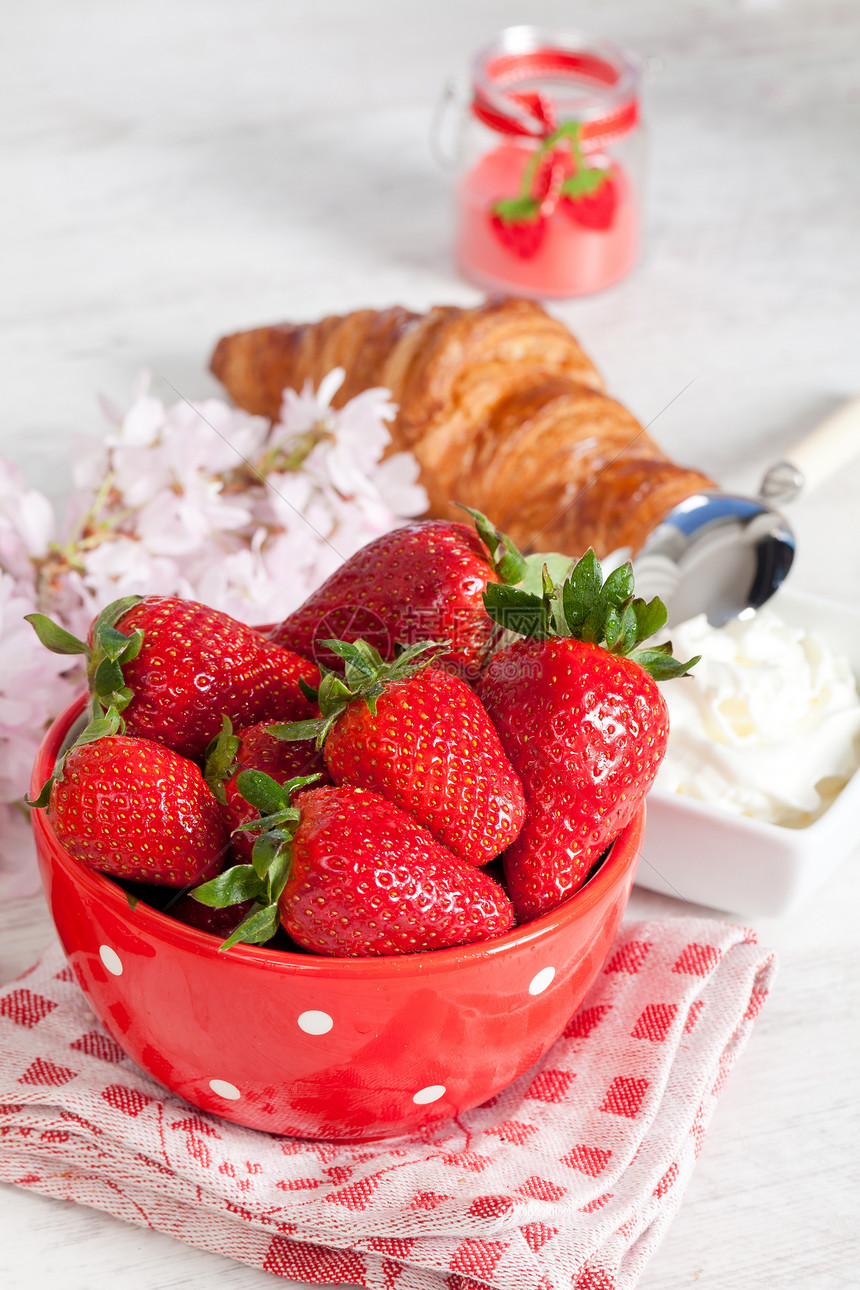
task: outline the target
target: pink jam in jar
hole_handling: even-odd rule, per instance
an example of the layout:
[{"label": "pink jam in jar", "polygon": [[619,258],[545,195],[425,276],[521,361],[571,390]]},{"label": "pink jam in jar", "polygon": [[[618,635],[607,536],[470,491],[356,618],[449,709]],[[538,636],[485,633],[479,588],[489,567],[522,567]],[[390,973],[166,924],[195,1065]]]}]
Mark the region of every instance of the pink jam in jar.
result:
[{"label": "pink jam in jar", "polygon": [[510,28],[473,60],[469,118],[461,140],[460,174],[456,190],[456,260],[463,275],[484,288],[501,289],[539,298],[576,296],[600,290],[621,279],[633,267],[639,247],[642,134],[638,105],[639,63],[614,44],[577,33],[554,33],[531,27]]}]

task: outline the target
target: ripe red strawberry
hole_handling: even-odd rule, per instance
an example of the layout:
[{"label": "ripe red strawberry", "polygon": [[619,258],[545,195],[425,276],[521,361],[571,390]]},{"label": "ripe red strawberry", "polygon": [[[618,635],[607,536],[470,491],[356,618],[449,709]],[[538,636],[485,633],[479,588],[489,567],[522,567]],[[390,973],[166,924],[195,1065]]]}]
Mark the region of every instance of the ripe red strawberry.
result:
[{"label": "ripe red strawberry", "polygon": [[72,746],[34,806],[47,804],[48,817],[62,845],[84,865],[117,877],[161,886],[184,887],[211,877],[222,867],[227,848],[227,837],[217,801],[205,783],[198,767],[172,750],[149,740],[115,734]]},{"label": "ripe red strawberry", "polygon": [[423,642],[410,648],[388,665],[363,641],[352,643],[326,642],[346,663],[345,682],[333,674],[325,675],[319,692],[320,720],[269,726],[272,732],[286,739],[305,739],[314,733],[323,747],[326,765],[335,784],[348,784],[374,791],[409,814],[460,860],[479,867],[499,855],[518,834],[524,815],[523,791],[483,707],[464,680],[426,664],[432,660],[434,645]]},{"label": "ripe red strawberry", "polygon": [[457,861],[429,833],[391,803],[364,789],[339,787],[311,790],[302,798],[300,826],[292,843],[292,870],[279,900],[282,923],[296,942],[320,953],[361,955],[408,953],[468,943],[504,933],[514,925],[513,910],[501,887],[491,877]]},{"label": "ripe red strawberry", "polygon": [[317,775],[316,783],[320,786],[331,782],[322,755],[313,741],[286,742],[269,733],[264,721],[233,735],[230,720],[225,717],[222,732],[207,751],[205,780],[222,806],[222,818],[231,837],[232,848],[241,860],[250,862],[254,839],[245,831],[236,832],[243,825],[258,818],[258,813],[242,795],[237,786],[237,779],[242,770],[251,769],[263,771],[281,785],[294,778]]},{"label": "ripe red strawberry", "polygon": [[312,686],[318,681],[317,671],[308,661],[262,638],[257,632],[225,614],[194,602],[171,597],[128,597],[107,607],[92,624],[90,645],[85,645],[40,614],[28,615],[43,644],[57,652],[85,654],[94,702],[94,715],[112,710],[122,714],[126,733],[157,741],[189,758],[200,759],[210,741],[218,735],[225,713],[235,725],[247,726],[263,719],[299,719],[315,710],[300,688],[300,680]]},{"label": "ripe red strawberry", "polygon": [[[562,190],[562,196],[559,207],[567,216],[580,225],[596,231],[603,231],[609,229],[613,222],[618,203],[618,188],[611,171],[599,171],[591,170],[584,173],[588,175],[603,175],[602,180],[590,190],[582,191],[574,191],[565,186]],[[581,176],[574,176],[567,184],[575,183]]]},{"label": "ripe red strawberry", "polygon": [[538,208],[536,213],[529,217],[506,220],[500,213],[491,212],[489,219],[491,230],[502,245],[520,259],[529,259],[534,257],[542,245],[546,232],[547,222],[540,213]]},{"label": "ripe red strawberry", "polygon": [[482,605],[482,592],[489,581],[516,582],[522,577],[523,561],[508,540],[477,512],[470,512],[476,519],[478,533],[465,525],[444,521],[415,521],[380,537],[357,552],[270,635],[273,641],[326,667],[341,669],[340,659],[320,644],[330,638],[351,642],[364,638],[387,660],[394,658],[395,646],[428,639],[445,639],[452,643],[443,660],[468,675],[476,675],[487,653],[494,629]]},{"label": "ripe red strawberry", "polygon": [[662,602],[634,600],[630,565],[614,571],[604,583],[593,552],[589,552],[576,566],[561,589],[546,579],[543,598],[508,588],[490,588],[486,594],[488,611],[500,622],[517,614],[517,631],[533,633],[494,655],[478,688],[510,760],[521,777],[527,805],[525,824],[504,858],[507,886],[519,919],[527,921],[553,909],[580,886],[594,863],[632,817],[652,783],[667,745],[668,713],[655,679],[683,675],[696,660],[683,664],[671,658],[671,645],[639,650],[638,645],[667,621]]},{"label": "ripe red strawberry", "polygon": [[209,905],[226,904],[238,895],[256,894],[259,909],[223,944],[225,948],[241,939],[259,943],[274,935],[279,921],[296,943],[316,953],[338,956],[368,956],[410,953],[464,944],[502,934],[514,925],[513,911],[502,887],[486,874],[459,862],[410,817],[374,793],[356,787],[327,787],[304,792],[293,809],[288,786],[282,789],[265,776],[246,771],[240,783],[265,814],[266,837],[280,844],[268,852],[273,858],[261,875],[252,865],[235,867],[193,894]]}]

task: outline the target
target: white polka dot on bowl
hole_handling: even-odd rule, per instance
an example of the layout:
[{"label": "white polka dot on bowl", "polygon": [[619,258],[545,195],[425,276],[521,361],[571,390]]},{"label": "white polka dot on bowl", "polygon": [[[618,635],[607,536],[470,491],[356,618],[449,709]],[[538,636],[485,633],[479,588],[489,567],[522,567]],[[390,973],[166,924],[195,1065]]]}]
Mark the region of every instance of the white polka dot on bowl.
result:
[{"label": "white polka dot on bowl", "polygon": [[334,1025],[332,1017],[324,1011],[308,1010],[299,1015],[297,1023],[302,1031],[310,1035],[322,1035],[328,1033]]},{"label": "white polka dot on bowl", "polygon": [[446,1087],[442,1085],[427,1086],[419,1090],[414,1094],[412,1099],[414,1103],[421,1105],[431,1103],[436,1101],[444,1095],[446,1091]]},{"label": "white polka dot on bowl", "polygon": [[547,966],[539,971],[532,979],[528,986],[528,990],[531,995],[536,995],[542,993],[551,983],[555,975],[555,968],[552,966]]},{"label": "white polka dot on bowl", "polygon": [[230,1100],[238,1100],[242,1096],[240,1090],[230,1082],[219,1079],[211,1079],[209,1082],[210,1089],[219,1097]]},{"label": "white polka dot on bowl", "polygon": [[114,976],[120,976],[123,972],[123,964],[118,954],[109,946],[102,944],[99,948],[99,956],[105,968]]}]

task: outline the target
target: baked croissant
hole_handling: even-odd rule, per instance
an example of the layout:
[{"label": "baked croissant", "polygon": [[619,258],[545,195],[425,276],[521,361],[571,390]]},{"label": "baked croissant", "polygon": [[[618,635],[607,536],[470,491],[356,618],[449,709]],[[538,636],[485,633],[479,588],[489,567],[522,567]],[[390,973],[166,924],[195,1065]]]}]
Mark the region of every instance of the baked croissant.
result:
[{"label": "baked croissant", "polygon": [[592,546],[600,557],[623,545],[638,550],[649,533],[684,498],[714,484],[702,473],[673,464],[623,406],[606,394],[599,374],[566,327],[533,301],[494,298],[471,310],[445,305],[419,315],[398,307],[328,317],[315,324],[279,324],[221,338],[210,367],[240,408],[275,419],[285,386],[299,390],[308,379],[315,387],[332,368],[342,367],[347,375],[335,401],[337,407],[369,387],[389,388],[400,410],[392,426],[393,450],[410,450],[418,460],[433,516],[463,519],[457,501],[483,511],[524,550],[556,550],[575,555]]}]

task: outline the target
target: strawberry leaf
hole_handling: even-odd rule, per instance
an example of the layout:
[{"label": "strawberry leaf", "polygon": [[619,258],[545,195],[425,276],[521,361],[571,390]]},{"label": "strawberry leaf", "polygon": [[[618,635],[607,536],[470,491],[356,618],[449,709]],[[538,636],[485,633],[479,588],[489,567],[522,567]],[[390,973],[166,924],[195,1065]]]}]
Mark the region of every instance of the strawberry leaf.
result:
[{"label": "strawberry leaf", "polygon": [[42,643],[54,652],[69,655],[80,654],[87,658],[88,681],[91,694],[91,712],[94,719],[111,709],[120,714],[133,699],[133,691],[125,685],[120,664],[136,657],[140,652],[143,641],[143,632],[137,628],[128,636],[116,630],[115,623],[142,598],[138,596],[130,596],[114,602],[100,613],[93,626],[93,647],[91,648],[41,613],[26,616]]},{"label": "strawberry leaf", "polygon": [[[686,662],[682,662],[673,658],[664,648],[653,648],[633,652],[629,657],[637,663],[657,681],[676,678],[688,675],[692,667],[700,661],[700,656],[696,656]],[[671,650],[670,643],[667,650]]]},{"label": "strawberry leaf", "polygon": [[458,506],[472,516],[478,534],[488,551],[494,571],[501,583],[509,585],[521,584],[527,570],[527,563],[508,535],[497,529],[483,513],[457,502]]},{"label": "strawberry leaf", "polygon": [[284,783],[284,792],[291,797],[293,793],[309,785],[313,784],[321,778],[321,772],[314,772],[313,774],[305,776],[297,776]]},{"label": "strawberry leaf", "polygon": [[251,865],[236,865],[226,870],[209,881],[191,890],[190,895],[201,904],[214,908],[225,907],[265,895],[266,887],[264,882]]},{"label": "strawberry leaf", "polygon": [[370,675],[364,668],[357,667],[350,661],[345,661],[344,678],[346,685],[349,690],[354,692],[359,689],[362,685],[367,683]]},{"label": "strawberry leaf", "polygon": [[128,642],[121,654],[119,661],[124,663],[136,659],[140,653],[144,640],[144,633],[142,629],[135,627],[132,632],[131,636],[127,638]]},{"label": "strawberry leaf", "polygon": [[[352,671],[367,679],[373,679],[382,662],[381,655],[364,641],[352,643],[338,640],[324,640],[319,643],[342,659]],[[333,673],[328,674],[337,680]]]},{"label": "strawberry leaf", "polygon": [[[607,624],[605,632],[606,644],[611,653],[627,656],[637,642],[637,619],[632,604],[627,604],[620,610],[611,607],[607,615]],[[610,619],[612,626],[610,630]]]},{"label": "strawberry leaf", "polygon": [[[596,604],[585,625],[582,638],[599,644],[605,639],[611,651],[617,653],[626,653],[623,643],[627,629],[623,626],[623,613],[632,598],[633,584],[632,566],[628,563],[612,571],[600,589]],[[635,643],[635,616],[633,622],[633,634],[630,639],[630,647]]]},{"label": "strawberry leaf", "polygon": [[540,204],[529,196],[498,200],[492,207],[492,212],[506,225],[536,222],[540,216]]},{"label": "strawberry leaf", "polygon": [[604,620],[603,631],[606,647],[612,652],[616,652],[615,648],[623,638],[623,634],[621,613],[613,607],[607,610]]},{"label": "strawberry leaf", "polygon": [[102,630],[106,627],[113,628],[127,612],[141,601],[142,597],[138,595],[131,595],[119,599],[110,603],[100,612],[93,625],[93,640],[98,641]]},{"label": "strawberry leaf", "polygon": [[451,642],[447,640],[421,640],[402,647],[393,662],[384,666],[384,675],[387,680],[393,675],[404,676],[417,667],[424,667],[433,661],[437,655],[450,649]]},{"label": "strawberry leaf", "polygon": [[300,818],[300,813],[297,808],[290,807],[266,816],[261,816],[255,820],[248,821],[236,827],[232,833],[245,832],[271,832],[278,831],[280,836],[286,836],[288,831],[286,826],[297,823]]},{"label": "strawberry leaf", "polygon": [[264,773],[256,770],[246,770],[237,775],[236,786],[243,797],[261,813],[259,818],[239,825],[233,832],[256,832],[261,835],[255,840],[252,851],[252,865],[260,878],[264,879],[283,852],[289,853],[289,845],[301,819],[300,809],[289,804],[292,793],[317,781],[320,777],[319,771],[309,776],[297,776],[281,786]]},{"label": "strawberry leaf", "polygon": [[543,598],[520,589],[499,584],[489,583],[483,592],[483,603],[490,618],[505,629],[521,635],[543,638],[546,633],[546,615]]},{"label": "strawberry leaf", "polygon": [[334,717],[313,719],[305,721],[285,723],[274,723],[265,727],[266,732],[279,739],[292,742],[305,741],[315,741],[320,748],[333,723]]},{"label": "strawberry leaf", "polygon": [[484,594],[484,603],[490,618],[509,630],[540,640],[556,634],[607,647],[612,654],[631,658],[657,679],[686,675],[699,658],[683,663],[671,657],[671,644],[656,645],[644,650],[634,650],[638,644],[666,623],[667,613],[664,604],[656,597],[649,602],[633,598],[634,584],[632,566],[628,562],[612,571],[604,582],[599,562],[591,548],[575,563],[560,589],[544,564],[541,575],[541,597],[519,588],[488,585]]},{"label": "strawberry leaf", "polygon": [[45,615],[40,613],[33,613],[25,616],[25,620],[32,625],[41,643],[52,652],[67,655],[81,654],[88,657],[91,653],[90,647],[57,624]]},{"label": "strawberry leaf", "polygon": [[59,777],[56,770],[44,783],[41,788],[39,793],[35,799],[31,799],[27,793],[24,797],[24,802],[28,807],[42,809],[48,806],[51,792],[55,780]]},{"label": "strawberry leaf", "polygon": [[587,167],[581,169],[566,179],[561,187],[561,194],[574,202],[599,191],[610,176],[609,170],[592,167]]},{"label": "strawberry leaf", "polygon": [[501,583],[509,585],[514,585],[520,582],[525,572],[525,559],[513,545],[507,535],[501,534],[501,549],[494,558],[494,569]]},{"label": "strawberry leaf", "polygon": [[360,639],[354,642],[329,639],[319,642],[345,661],[345,678],[326,670],[320,684],[318,698],[321,718],[303,722],[275,723],[266,727],[269,733],[278,738],[291,741],[314,740],[318,749],[322,748],[334,723],[350,703],[362,699],[375,715],[377,700],[384,691],[386,684],[406,677],[419,668],[429,665],[440,654],[450,650],[450,641],[421,641],[405,646],[392,662],[384,662],[378,652],[368,643]]},{"label": "strawberry leaf", "polygon": [[254,769],[245,769],[237,776],[236,785],[243,798],[265,816],[276,814],[289,807],[289,793],[273,778],[261,771]]},{"label": "strawberry leaf", "polygon": [[118,713],[123,712],[134,697],[134,692],[127,686],[123,685],[116,690],[109,696],[110,702],[109,706],[113,706]]},{"label": "strawberry leaf", "polygon": [[49,805],[50,795],[53,784],[61,780],[66,756],[71,750],[116,734],[126,728],[122,718],[114,707],[109,707],[104,714],[91,720],[74,742],[56,762],[52,773],[43,785],[36,799],[24,798],[25,805],[35,808],[43,808]]},{"label": "strawberry leaf", "polygon": [[[339,715],[349,701],[356,697],[356,689],[347,683],[334,672],[328,672],[323,676],[319,689],[318,702],[323,719]],[[317,738],[321,738],[321,727],[317,733]],[[302,723],[309,726],[310,722]]]},{"label": "strawberry leaf", "polygon": [[260,834],[253,844],[252,855],[252,867],[260,879],[265,879],[284,842],[284,834],[276,828]]},{"label": "strawberry leaf", "polygon": [[226,804],[226,794],[224,784],[238,768],[236,760],[241,742],[239,737],[234,735],[232,722],[225,713],[222,717],[222,729],[216,739],[212,740],[206,749],[204,763],[204,779],[216,798],[222,805]]},{"label": "strawberry leaf", "polygon": [[589,634],[582,639],[592,639],[598,602],[602,585],[602,576],[599,563],[593,550],[589,549],[573,567],[562,589],[562,601],[565,619],[571,635],[580,637],[580,632],[588,625]]},{"label": "strawberry leaf", "polygon": [[96,669],[93,681],[93,688],[97,696],[102,697],[110,695],[119,689],[123,687],[124,681],[122,671],[119,665],[109,657],[104,657]]},{"label": "strawberry leaf", "polygon": [[219,947],[221,951],[227,950],[237,943],[261,944],[271,939],[278,930],[280,923],[277,903],[271,903],[256,912],[252,911],[246,918]]},{"label": "strawberry leaf", "polygon": [[632,565],[628,562],[611,571],[604,583],[600,594],[602,599],[607,605],[620,608],[626,604],[633,595],[634,581]]},{"label": "strawberry leaf", "polygon": [[72,747],[79,747],[116,734],[122,730],[124,724],[122,719],[114,707],[109,707],[105,715],[96,718],[89,723],[75,741]]},{"label": "strawberry leaf", "polygon": [[298,680],[299,687],[302,693],[310,702],[315,703],[318,701],[318,689],[307,683],[304,678],[300,676]]},{"label": "strawberry leaf", "polygon": [[385,664],[379,669],[376,680],[372,684],[362,687],[357,694],[364,699],[372,713],[376,714],[376,701],[384,692],[387,684],[407,678],[416,672],[432,664],[442,655],[450,650],[452,643],[448,640],[423,640],[407,645],[398,644],[396,656],[392,662]]},{"label": "strawberry leaf", "polygon": [[651,601],[647,602],[640,598],[634,599],[631,606],[636,617],[636,643],[643,641],[662,629],[668,619],[668,612],[665,605],[658,597],[654,597]]},{"label": "strawberry leaf", "polygon": [[289,878],[292,866],[292,850],[288,841],[284,841],[275,853],[268,868],[267,875],[268,898],[270,902],[277,902]]},{"label": "strawberry leaf", "polygon": [[[137,628],[132,638],[118,631],[115,627],[104,625],[99,631],[97,640],[108,660],[115,663],[121,658],[136,657],[142,644],[143,634],[141,630]],[[134,654],[130,655],[126,652],[134,648]]]}]

